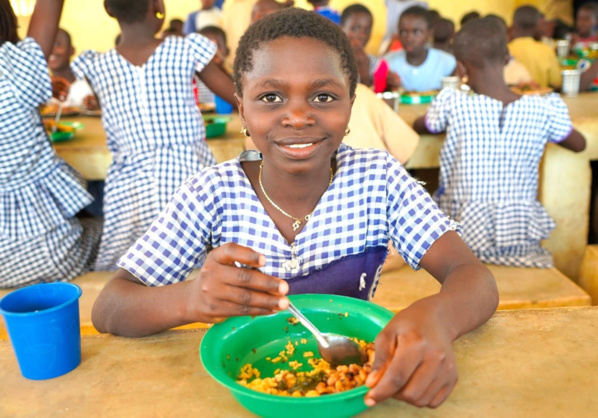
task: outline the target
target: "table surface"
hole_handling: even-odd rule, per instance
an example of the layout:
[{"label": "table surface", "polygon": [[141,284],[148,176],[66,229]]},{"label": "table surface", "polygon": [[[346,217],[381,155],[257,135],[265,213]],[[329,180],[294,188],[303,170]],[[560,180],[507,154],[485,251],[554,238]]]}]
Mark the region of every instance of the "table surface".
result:
[{"label": "table surface", "polygon": [[[364,417],[530,417],[589,417],[598,415],[596,392],[598,385],[598,307],[499,311],[487,324],[455,341],[455,349],[460,376],[456,389],[446,402],[436,410],[419,409],[391,399],[363,413]],[[78,368],[64,376],[45,381],[32,381],[21,377],[9,341],[0,341],[0,416],[46,417],[59,416],[167,416],[248,417],[253,416],[243,409],[226,389],[215,382],[207,373],[199,361],[198,348],[206,329],[167,332],[141,339],[130,339],[105,335],[83,336],[82,341],[82,363]]]}]

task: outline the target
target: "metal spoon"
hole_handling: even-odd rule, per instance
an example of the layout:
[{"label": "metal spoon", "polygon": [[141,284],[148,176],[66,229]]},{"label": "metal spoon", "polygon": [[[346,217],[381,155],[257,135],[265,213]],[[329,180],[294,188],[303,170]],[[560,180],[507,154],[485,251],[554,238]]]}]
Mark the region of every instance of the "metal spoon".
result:
[{"label": "metal spoon", "polygon": [[362,365],[367,359],[367,354],[360,345],[347,337],[329,333],[323,334],[289,301],[289,311],[316,337],[318,344],[318,350],[322,358],[333,366],[344,365],[349,365],[354,363]]}]

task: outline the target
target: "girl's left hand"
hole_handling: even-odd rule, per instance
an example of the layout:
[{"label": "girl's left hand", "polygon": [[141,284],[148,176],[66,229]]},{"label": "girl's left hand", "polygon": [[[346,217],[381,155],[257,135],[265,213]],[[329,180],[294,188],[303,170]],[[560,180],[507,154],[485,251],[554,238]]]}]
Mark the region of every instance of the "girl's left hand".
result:
[{"label": "girl's left hand", "polygon": [[367,405],[372,406],[391,397],[419,407],[436,407],[443,403],[456,385],[458,378],[458,373],[450,335],[438,316],[431,300],[424,299],[415,303],[395,316],[376,338],[375,345],[375,359],[371,373],[366,382],[367,386],[371,388],[364,401]]},{"label": "girl's left hand", "polygon": [[67,99],[70,88],[71,83],[64,78],[60,77],[52,77],[51,81],[52,85],[52,96],[62,102]]}]

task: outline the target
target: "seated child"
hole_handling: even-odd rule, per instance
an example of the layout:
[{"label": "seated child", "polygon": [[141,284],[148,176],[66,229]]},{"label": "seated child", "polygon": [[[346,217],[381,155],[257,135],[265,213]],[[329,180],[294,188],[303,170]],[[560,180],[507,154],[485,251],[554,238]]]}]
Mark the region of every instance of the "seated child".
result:
[{"label": "seated child", "polygon": [[330,20],[335,24],[340,25],[341,21],[340,13],[334,9],[329,6],[329,0],[306,0],[314,7],[314,11],[324,17]]},{"label": "seated child", "polygon": [[478,12],[474,10],[463,15],[459,23],[460,23],[460,27],[462,27],[467,23],[474,20],[481,18],[481,14]]},{"label": "seated child", "polygon": [[65,106],[84,107],[90,110],[94,110],[99,107],[97,101],[93,92],[86,80],[77,80],[72,72],[70,68],[70,61],[75,52],[69,33],[63,29],[59,29],[57,33],[52,52],[48,60],[48,65],[52,73],[53,94],[58,100],[63,101]]},{"label": "seated child", "polygon": [[[359,82],[368,86],[372,86],[374,74],[383,61],[380,57],[365,53],[365,47],[370,39],[373,22],[373,16],[368,8],[360,4],[353,4],[344,9],[341,16],[341,28],[348,38],[353,48],[353,53],[357,63],[360,80]],[[390,80],[391,88],[399,83],[397,74],[391,74],[389,79],[387,74],[386,85]]]},{"label": "seated child", "polygon": [[214,0],[201,0],[201,9],[195,11],[189,14],[183,27],[183,34],[186,35],[196,33],[205,26],[219,26],[221,22],[221,10],[214,4]]},{"label": "seated child", "polygon": [[55,154],[42,123],[38,107],[48,101],[52,94],[51,83],[46,59],[51,54],[64,0],[37,1],[32,15],[26,39],[20,41],[17,34],[17,20],[9,1],[0,1],[0,21],[3,25],[0,34],[0,287],[13,287],[44,281],[70,280],[88,271],[93,265],[100,237],[99,228],[83,226],[74,216],[92,200],[85,190],[81,176]]},{"label": "seated child", "polygon": [[[206,26],[198,32],[217,45],[217,52],[213,59],[213,61],[223,72],[228,73],[225,67],[225,61],[229,54],[229,50],[227,46],[226,34],[222,29],[216,26]],[[215,95],[197,76],[195,80],[197,85],[200,103],[215,103]]]},{"label": "seated child", "polygon": [[80,79],[87,78],[102,104],[102,120],[113,161],[108,171],[104,199],[104,229],[96,266],[97,270],[115,270],[118,259],[149,226],[184,180],[204,167],[215,164],[215,160],[205,141],[205,130],[202,118],[195,101],[192,82],[195,74],[215,93],[229,102],[234,102],[234,88],[231,78],[214,62],[217,46],[199,34],[191,34],[185,37],[170,36],[162,40],[156,38],[165,17],[162,2],[144,1],[145,7],[131,8],[127,0],[104,0],[108,15],[116,17],[123,37],[116,48],[103,53],[88,50],[75,59],[71,65],[74,73]]},{"label": "seated child", "polygon": [[594,2],[589,2],[580,6],[577,12],[575,23],[575,32],[572,36],[571,43],[574,49],[585,49],[590,47],[594,43],[598,42],[598,4]]},{"label": "seated child", "polygon": [[[392,397],[423,406],[439,406],[456,385],[457,373],[452,343],[457,337],[482,324],[494,313],[498,300],[496,285],[490,271],[472,255],[455,230],[459,228],[438,209],[426,191],[385,151],[353,149],[342,144],[348,126],[358,73],[349,41],[339,27],[315,13],[293,7],[270,15],[250,26],[240,43],[233,70],[243,130],[252,137],[261,153],[253,153],[200,171],[184,183],[147,231],[118,262],[121,268],[96,299],[92,314],[94,324],[99,331],[131,336],[147,335],[189,322],[218,322],[230,316],[270,314],[288,308],[287,293],[323,293],[347,295],[366,299],[373,295],[389,239],[413,268],[424,267],[443,284],[440,293],[418,301],[397,314],[376,339],[376,362],[366,384],[371,388],[364,401],[370,406]],[[202,267],[196,280],[185,280],[194,267]]]},{"label": "seated child", "polygon": [[556,89],[560,89],[562,82],[561,69],[555,51],[550,46],[535,40],[534,36],[537,32],[537,27],[540,21],[540,13],[534,6],[522,6],[515,10],[513,19],[512,34],[513,39],[508,45],[510,53],[516,60],[524,65],[528,70],[533,80],[534,80],[543,87],[551,87]]},{"label": "seated child", "polygon": [[430,106],[425,116],[416,120],[414,127],[420,133],[437,133],[446,131],[446,138],[441,151],[439,187],[434,196],[441,209],[452,218],[463,224],[463,239],[478,257],[486,263],[524,267],[548,268],[554,266],[550,252],[540,246],[540,242],[548,237],[555,224],[537,199],[538,189],[539,164],[548,141],[578,152],[585,148],[585,139],[572,126],[567,107],[558,94],[520,96],[512,92],[503,80],[503,68],[509,57],[504,27],[495,19],[488,17],[467,23],[456,36],[454,44],[455,56],[466,71],[468,82],[474,94],[446,89],[441,92]]},{"label": "seated child", "polygon": [[454,74],[456,67],[456,60],[451,54],[426,46],[431,36],[431,28],[432,22],[426,9],[418,6],[414,6],[404,11],[399,20],[398,28],[400,39],[404,49],[400,51],[392,52],[385,56],[391,70],[398,74],[401,85],[405,90],[419,92],[440,89],[442,78]]},{"label": "seated child", "polygon": [[254,23],[260,19],[268,15],[291,5],[293,2],[284,4],[279,2],[275,0],[258,0],[253,7],[251,13],[251,23]]},{"label": "seated child", "polygon": [[433,40],[432,47],[439,50],[452,54],[452,43],[454,35],[454,23],[450,19],[442,18],[438,18],[433,20]]}]

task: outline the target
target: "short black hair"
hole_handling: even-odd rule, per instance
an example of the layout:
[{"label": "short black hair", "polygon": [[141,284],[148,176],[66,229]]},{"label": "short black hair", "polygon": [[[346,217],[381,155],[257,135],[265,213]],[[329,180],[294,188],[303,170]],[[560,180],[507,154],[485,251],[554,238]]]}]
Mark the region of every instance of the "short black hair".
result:
[{"label": "short black hair", "polygon": [[489,18],[495,19],[497,20],[504,25],[505,28],[508,28],[508,25],[505,19],[499,15],[495,14],[488,14],[484,17]]},{"label": "short black hair", "polygon": [[429,29],[432,27],[433,17],[426,8],[419,6],[411,6],[402,12],[401,17],[400,15],[399,22],[405,16],[412,16],[419,17],[425,20]]},{"label": "short black hair", "polygon": [[513,26],[525,30],[531,30],[535,29],[539,22],[541,17],[540,13],[536,7],[530,5],[526,5],[520,7],[515,10],[513,18]]},{"label": "short black hair", "polygon": [[321,41],[338,53],[340,59],[343,72],[349,76],[351,97],[354,96],[358,76],[357,69],[350,42],[340,27],[329,20],[312,11],[308,11],[298,8],[287,8],[275,12],[259,20],[250,26],[240,40],[238,46],[234,63],[234,80],[238,94],[242,95],[242,81],[243,75],[251,71],[253,67],[253,55],[263,44],[283,37],[300,38],[311,38]]},{"label": "short black hair", "polygon": [[361,4],[356,3],[348,6],[342,11],[341,18],[341,26],[345,24],[346,20],[352,15],[354,14],[361,13],[368,14],[372,20],[373,23],[373,16],[370,10],[365,6]]},{"label": "short black hair", "polygon": [[435,42],[446,42],[453,38],[455,26],[452,20],[440,17],[434,20],[433,25],[433,37]]},{"label": "short black hair", "polygon": [[554,19],[555,23],[555,25],[553,34],[552,38],[555,39],[565,39],[567,35],[573,32],[573,28],[571,27],[566,23],[560,19],[556,18],[558,19]]},{"label": "short black hair", "polygon": [[119,21],[127,23],[133,23],[143,20],[148,10],[150,4],[150,0],[105,0],[106,7],[109,8],[114,17]]},{"label": "short black hair", "polygon": [[471,11],[462,16],[462,17],[460,21],[460,25],[463,26],[470,21],[477,19],[479,19],[481,16],[479,12],[475,11]]},{"label": "short black hair", "polygon": [[225,45],[227,42],[227,37],[225,31],[221,28],[217,26],[212,25],[208,25],[198,30],[198,33],[204,35],[211,35],[220,36],[223,38]]},{"label": "short black hair", "polygon": [[5,42],[10,42],[16,44],[19,40],[17,29],[18,28],[17,19],[15,15],[9,0],[0,0],[0,46]]},{"label": "short black hair", "polygon": [[68,43],[68,45],[72,47],[72,38],[69,32],[62,28],[59,28],[57,34],[61,32],[66,36]]},{"label": "short black hair", "polygon": [[593,12],[594,16],[598,21],[598,3],[592,2],[588,2],[583,4],[579,7],[578,12],[578,14],[580,10],[587,10]]},{"label": "short black hair", "polygon": [[504,65],[506,56],[508,55],[506,27],[497,19],[492,17],[485,17],[467,22],[460,31],[456,34],[453,45],[456,59],[460,61],[478,68],[484,68],[487,64],[496,65]]}]

